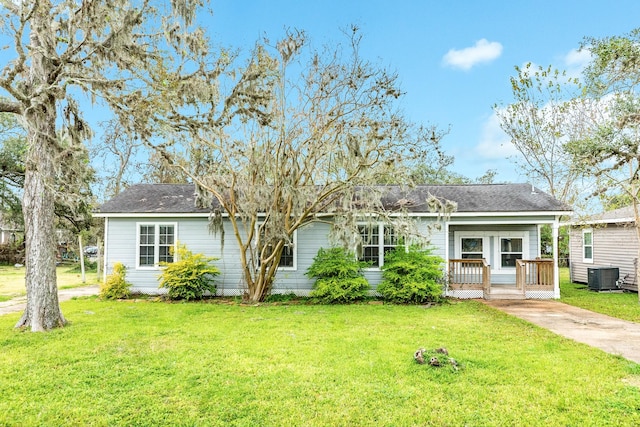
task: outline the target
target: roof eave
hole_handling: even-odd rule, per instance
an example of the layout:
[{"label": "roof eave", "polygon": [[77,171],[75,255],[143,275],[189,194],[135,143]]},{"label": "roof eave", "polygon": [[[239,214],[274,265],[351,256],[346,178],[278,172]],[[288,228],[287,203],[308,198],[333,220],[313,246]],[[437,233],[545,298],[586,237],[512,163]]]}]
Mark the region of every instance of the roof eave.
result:
[{"label": "roof eave", "polygon": [[[114,213],[104,212],[97,212],[92,215],[98,218],[134,218],[147,217],[151,218],[172,217],[198,218],[199,217],[207,218],[211,215],[207,212],[176,213],[172,212],[118,212]],[[574,211],[518,211],[514,212],[502,211],[496,211],[488,212],[485,211],[481,212],[454,212],[449,215],[452,217],[476,217],[515,216],[519,217],[528,216],[566,216],[571,215]],[[435,217],[443,215],[436,212],[411,212],[406,215],[413,217]],[[330,216],[334,214],[324,214],[320,213],[319,216]],[[229,216],[226,212],[222,216]],[[402,215],[399,211],[396,215]]]}]

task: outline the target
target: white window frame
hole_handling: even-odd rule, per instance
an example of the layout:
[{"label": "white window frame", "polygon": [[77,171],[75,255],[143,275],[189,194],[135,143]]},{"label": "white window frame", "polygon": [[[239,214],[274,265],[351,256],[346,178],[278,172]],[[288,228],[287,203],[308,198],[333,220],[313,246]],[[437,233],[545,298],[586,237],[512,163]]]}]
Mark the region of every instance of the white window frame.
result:
[{"label": "white window frame", "polygon": [[[594,246],[593,244],[594,240],[594,236],[593,229],[589,228],[587,229],[583,229],[582,232],[582,253],[583,263],[593,264],[594,260],[593,256],[594,254]],[[588,258],[585,256],[585,249],[588,247],[592,248],[591,249],[591,256],[592,257]],[[589,234],[591,238],[591,241],[589,245],[586,244],[585,239],[585,234]]]},{"label": "white window frame", "polygon": [[503,238],[522,238],[522,259],[530,259],[529,249],[530,251],[529,242],[529,231],[498,231],[491,234],[494,239],[494,259],[496,265],[492,267],[492,273],[499,274],[503,273],[506,274],[513,274],[515,271],[515,267],[502,267],[502,255],[501,244]]},{"label": "white window frame", "polygon": [[482,239],[482,243],[483,249],[482,256],[489,264],[490,260],[490,233],[480,232],[459,232],[455,231],[454,234],[454,248],[455,258],[460,259],[462,258],[462,240],[467,238]]},{"label": "white window frame", "polygon": [[463,249],[462,241],[466,239],[480,239],[482,242],[482,251],[481,258],[487,259],[486,253],[488,253],[487,250],[487,239],[483,236],[461,236],[458,241],[459,245],[459,254],[458,258],[463,259],[464,254]]},{"label": "white window frame", "polygon": [[[377,228],[378,232],[378,240],[377,245],[367,244],[369,245],[363,245],[363,252],[364,250],[364,246],[371,247],[377,246],[378,250],[378,261],[377,265],[374,264],[366,268],[367,271],[378,271],[384,264],[385,248],[396,247],[398,246],[398,239],[399,237],[395,228],[392,224],[381,222],[377,223],[358,223],[357,225],[360,236],[363,237],[359,230],[360,227],[364,227]],[[385,227],[392,228],[392,235],[395,239],[395,244],[385,244]]]},{"label": "white window frame", "polygon": [[[502,255],[507,254],[512,254],[521,253],[521,259],[525,259],[525,238],[521,236],[509,236],[501,235],[496,242],[496,249],[498,253],[497,256],[496,261],[499,265],[499,268],[507,270],[510,269],[515,269],[516,266],[502,266]],[[521,243],[522,247],[520,252],[510,251],[502,251],[502,239],[519,239],[523,242]]]},{"label": "white window frame", "polygon": [[[278,265],[277,268],[278,271],[296,271],[297,269],[297,230],[294,230],[293,235],[291,241],[292,239],[291,245],[287,244],[285,244],[285,248],[290,247],[292,248],[293,254],[293,265],[291,266],[284,266]],[[283,250],[284,252],[284,247]]]},{"label": "white window frame", "polygon": [[[174,263],[177,259],[178,226],[177,222],[138,222],[136,225],[136,259],[135,261],[136,269],[143,270],[157,270],[161,268],[159,264],[160,250],[159,251],[160,246],[168,246],[166,245],[160,245],[159,233],[161,226],[173,226],[174,233],[173,234]],[[154,227],[154,265],[140,265],[140,249],[141,245],[140,238],[140,228],[144,226],[149,227]]]}]

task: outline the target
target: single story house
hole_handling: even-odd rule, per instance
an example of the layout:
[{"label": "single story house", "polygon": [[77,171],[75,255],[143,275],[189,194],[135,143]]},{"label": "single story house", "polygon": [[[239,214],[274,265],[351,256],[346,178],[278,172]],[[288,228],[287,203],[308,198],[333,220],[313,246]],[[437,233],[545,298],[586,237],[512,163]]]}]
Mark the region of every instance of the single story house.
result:
[{"label": "single story house", "polygon": [[[632,206],[629,206],[595,215],[582,219],[577,219],[567,223],[570,227],[570,271],[572,282],[589,284],[589,271],[596,275],[595,269],[599,269],[604,271],[617,269],[617,284],[607,283],[597,283],[592,287],[599,289],[609,290],[615,287],[634,291],[638,291],[638,283],[636,275],[636,267],[638,255],[638,239],[635,227],[635,217]],[[610,277],[608,282],[615,282],[616,277]]]},{"label": "single story house", "polygon": [[[448,281],[445,295],[462,298],[559,298],[559,281],[556,255],[553,259],[541,259],[540,228],[545,224],[551,224],[556,243],[560,216],[572,214],[569,207],[529,184],[449,185],[419,186],[403,192],[398,186],[389,186],[383,201],[388,211],[402,205],[424,231],[433,228],[430,241],[435,253],[444,259]],[[216,264],[222,272],[217,279],[218,295],[242,295],[245,288],[239,261],[238,249],[230,224],[225,222],[224,243],[220,234],[213,236],[208,227],[209,210],[196,207],[194,185],[141,184],[132,186],[102,205],[95,215],[105,219],[104,273],[109,274],[117,261],[127,266],[127,280],[133,284],[133,291],[151,294],[161,293],[164,289],[158,289],[159,260],[172,260],[169,249],[179,241],[192,251],[220,258]],[[330,227],[325,218],[321,221],[312,222],[299,229],[293,237],[293,243],[282,257],[272,292],[306,295],[311,291],[314,282],[304,275],[318,250],[332,246],[328,238]],[[374,288],[382,280],[380,267],[384,262],[384,252],[397,243],[392,225],[381,223],[373,226],[362,224],[363,258],[373,263],[364,273]],[[430,195],[457,203],[457,210],[446,218],[430,211],[426,201]],[[436,221],[440,221],[440,227],[431,227]],[[554,244],[553,254],[559,253]]]}]

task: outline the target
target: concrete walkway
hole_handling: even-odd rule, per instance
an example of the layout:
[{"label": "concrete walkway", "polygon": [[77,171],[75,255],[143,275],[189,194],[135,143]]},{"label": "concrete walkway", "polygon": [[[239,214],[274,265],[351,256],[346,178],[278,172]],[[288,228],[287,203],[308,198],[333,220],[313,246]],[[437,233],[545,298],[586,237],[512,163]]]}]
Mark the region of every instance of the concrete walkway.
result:
[{"label": "concrete walkway", "polygon": [[599,348],[608,353],[621,356],[633,362],[640,363],[640,323],[626,321],[572,306],[557,301],[545,300],[482,300],[485,304],[547,329],[557,334],[594,347]]},{"label": "concrete walkway", "polygon": [[[69,300],[75,297],[85,296],[98,295],[99,291],[99,285],[95,284],[91,285],[61,290],[58,291],[58,297],[60,302]],[[0,302],[0,315],[11,313],[24,311],[26,304],[26,296],[21,296],[8,301]]]}]

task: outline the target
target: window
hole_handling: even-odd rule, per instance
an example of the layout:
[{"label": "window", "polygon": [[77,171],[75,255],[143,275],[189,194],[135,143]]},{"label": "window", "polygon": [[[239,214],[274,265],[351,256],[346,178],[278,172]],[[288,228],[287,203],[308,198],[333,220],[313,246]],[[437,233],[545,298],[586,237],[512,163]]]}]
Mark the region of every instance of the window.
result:
[{"label": "window", "polygon": [[[277,267],[281,269],[295,270],[297,263],[297,254],[296,247],[297,235],[297,231],[294,231],[290,243],[285,243],[281,255],[279,262]],[[272,246],[270,243],[268,246],[269,251],[271,251]],[[263,231],[260,227],[258,230],[259,233],[263,233]],[[264,239],[264,234],[262,234],[262,235]],[[260,262],[259,258],[257,262]]]},{"label": "window", "polygon": [[501,275],[513,275],[517,259],[528,259],[530,249],[529,238],[534,229],[530,226],[530,230],[525,231],[511,230],[485,230],[481,231],[469,230],[454,231],[454,239],[453,258],[462,259],[485,259],[487,264],[491,266],[491,270],[492,274]]},{"label": "window", "polygon": [[398,244],[398,237],[393,226],[380,224],[375,224],[371,225],[361,225],[357,227],[362,240],[362,254],[360,258],[361,261],[369,262],[373,268],[379,267],[384,264],[384,255],[394,249]]},{"label": "window", "polygon": [[586,230],[583,230],[583,262],[589,263],[593,263],[593,231],[590,229]]},{"label": "window", "polygon": [[461,259],[483,259],[483,239],[478,237],[472,237],[470,238],[461,238]]},{"label": "window", "polygon": [[[286,244],[283,248],[279,262],[278,267],[281,268],[296,269],[295,256],[295,249],[294,244]],[[295,232],[294,235],[295,237]]]},{"label": "window", "polygon": [[174,251],[176,243],[176,224],[138,224],[138,255],[137,259],[139,267],[155,267],[161,262],[174,262]]},{"label": "window", "polygon": [[508,238],[500,238],[500,247],[501,267],[515,267],[517,259],[523,259],[523,238],[514,238],[510,237]]}]

